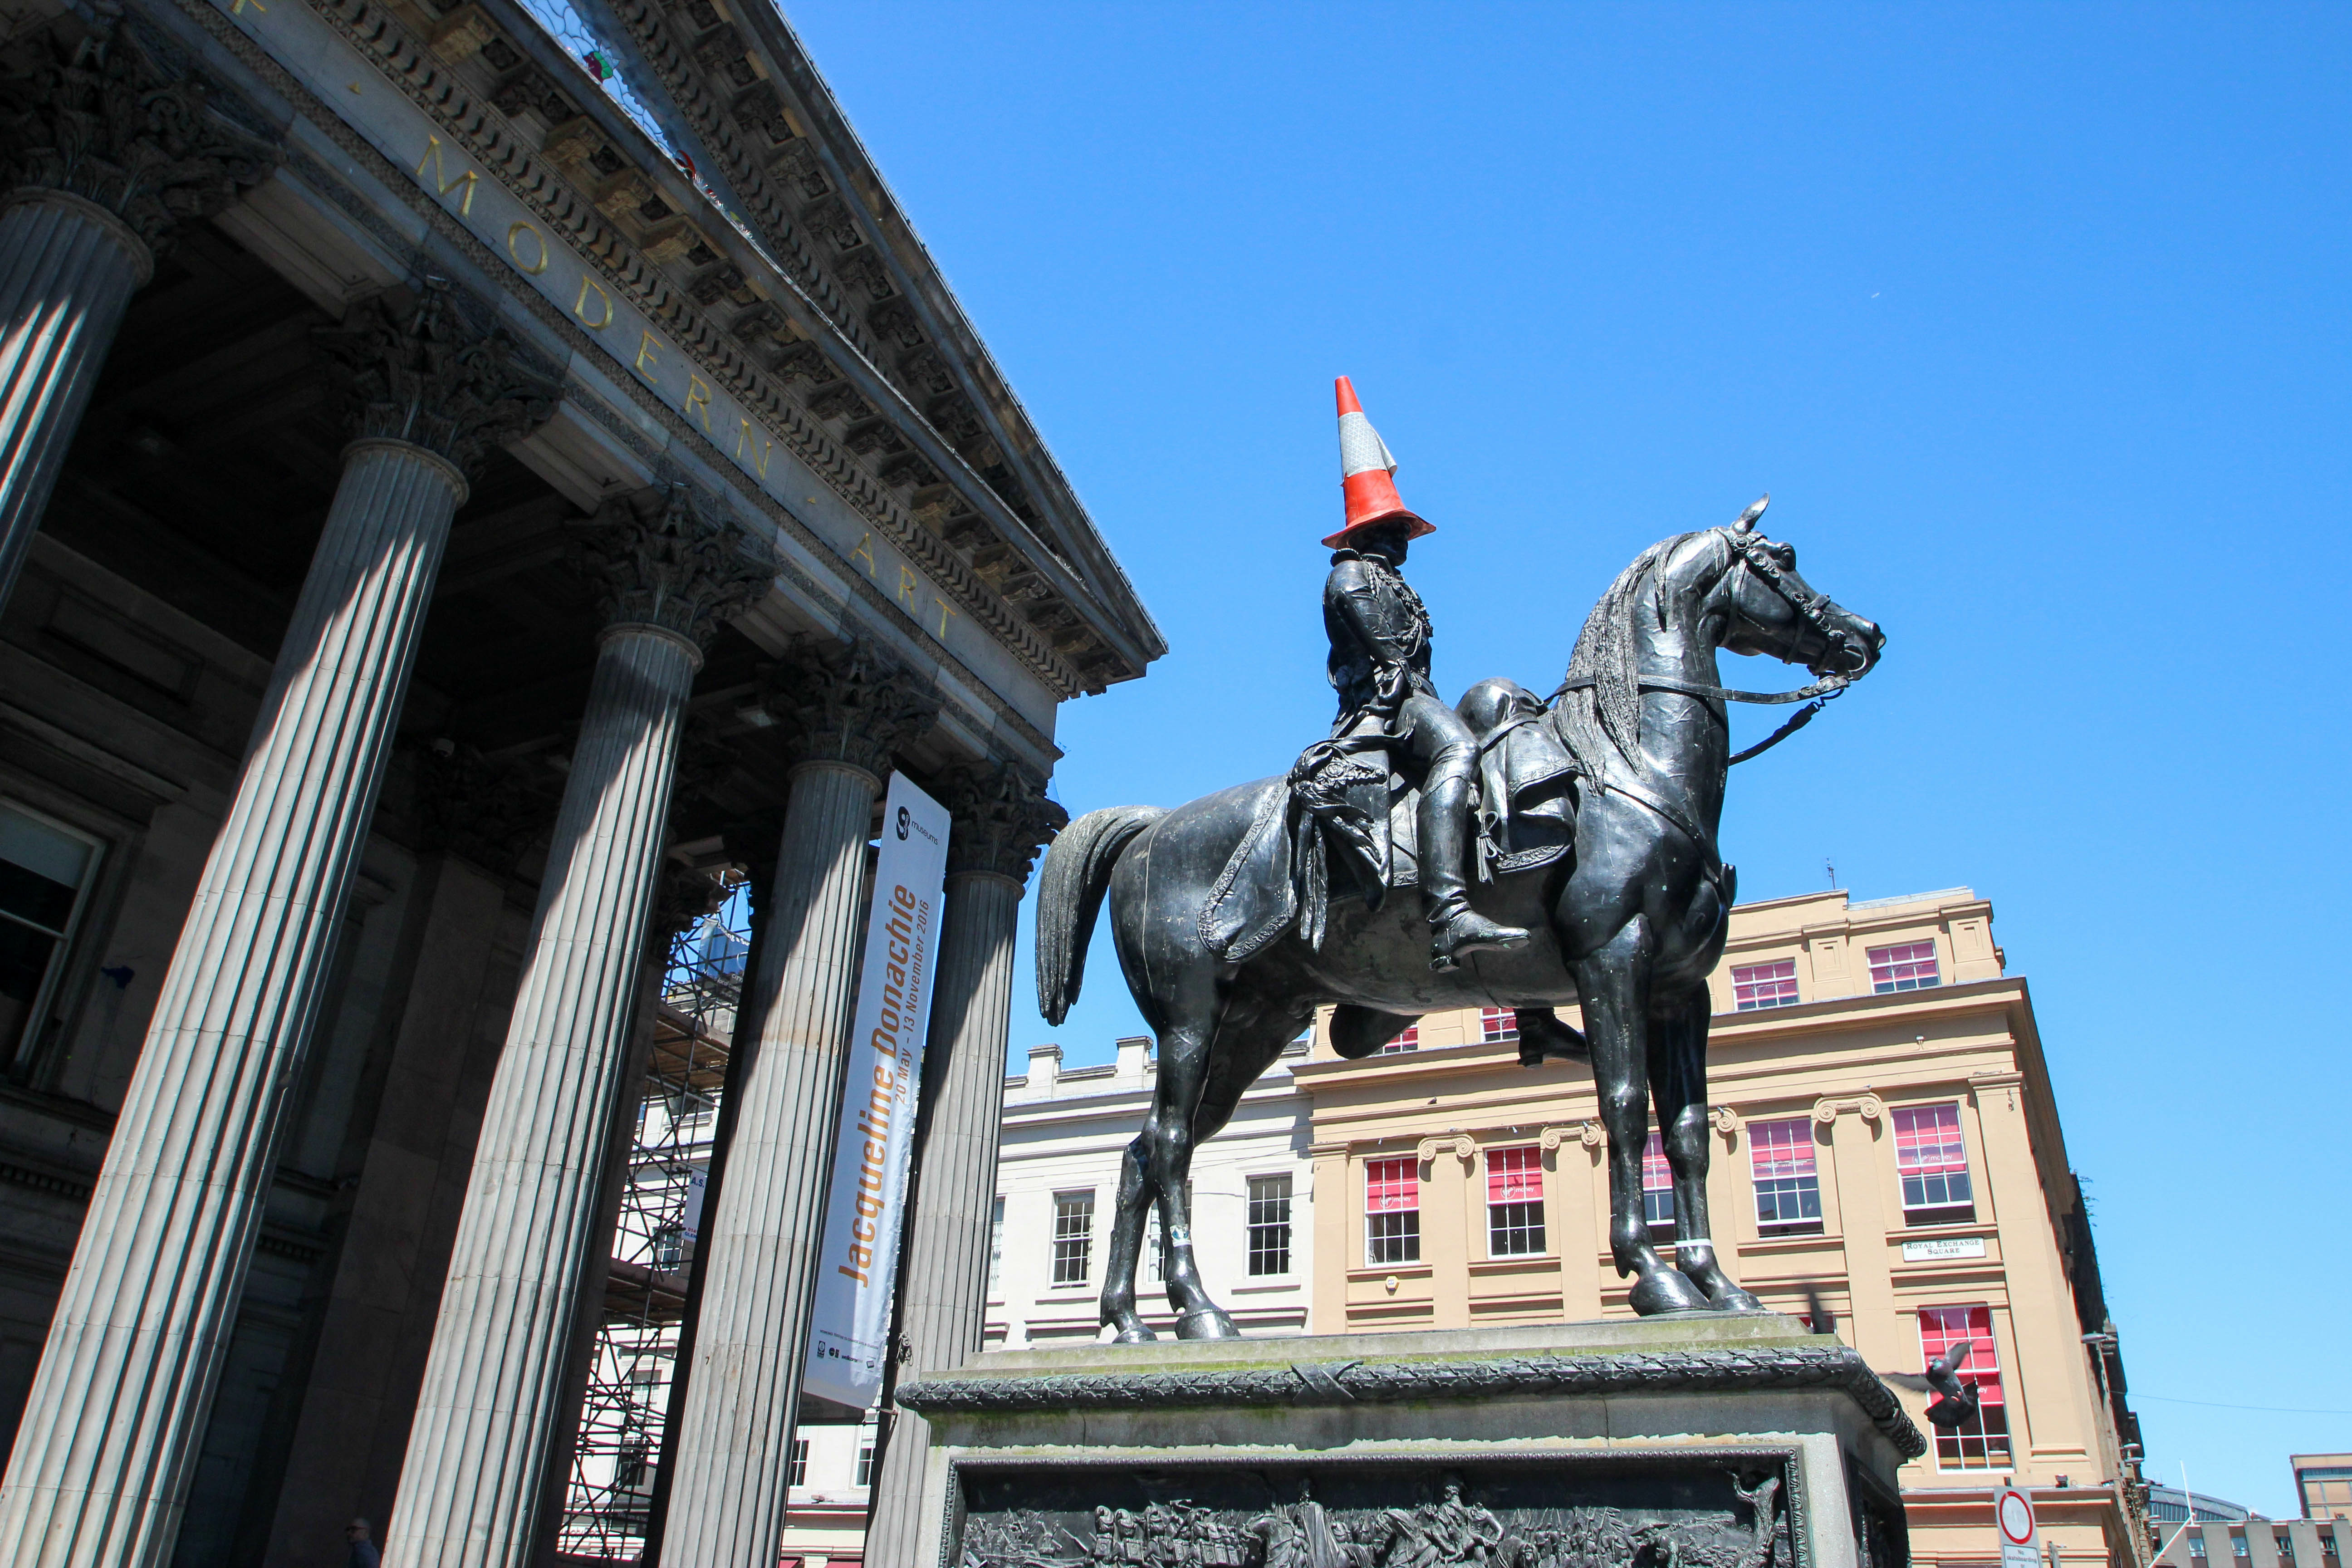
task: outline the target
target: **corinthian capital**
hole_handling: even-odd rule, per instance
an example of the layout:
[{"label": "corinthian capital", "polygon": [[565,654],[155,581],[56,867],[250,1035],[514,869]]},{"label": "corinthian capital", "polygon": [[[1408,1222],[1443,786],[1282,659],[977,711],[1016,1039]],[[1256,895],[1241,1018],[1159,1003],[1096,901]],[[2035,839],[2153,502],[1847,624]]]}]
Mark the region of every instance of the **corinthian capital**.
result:
[{"label": "corinthian capital", "polygon": [[54,27],[33,38],[0,69],[0,148],[12,184],[64,191],[112,212],[157,256],[166,249],[178,225],[217,214],[269,174],[280,153],[263,135],[231,123],[217,111],[214,89],[196,78],[167,67],[111,5],[102,5],[96,20],[79,39],[62,40]]},{"label": "corinthian capital", "polygon": [[605,501],[593,516],[574,521],[574,538],[582,568],[602,584],[608,625],[652,625],[704,647],[719,626],[742,613],[773,585],[773,557],[728,521],[709,515],[687,485],[655,486]]},{"label": "corinthian capital", "polygon": [[952,814],[947,868],[950,875],[970,872],[996,874],[1025,885],[1036,854],[1069,820],[1064,807],[1045,797],[1044,780],[1016,763],[1001,762],[952,766],[939,783],[940,797]]},{"label": "corinthian capital", "polygon": [[861,641],[826,647],[812,637],[797,640],[790,658],[767,671],[766,707],[790,729],[793,747],[800,761],[837,761],[861,768],[879,779],[888,774],[892,752],[928,731],[936,718],[940,701],[925,682]]},{"label": "corinthian capital", "polygon": [[352,305],[341,324],[313,334],[344,400],[354,437],[402,439],[436,453],[470,474],[491,448],[520,438],[549,417],[561,395],[560,381],[549,369],[536,364],[503,330],[486,324],[488,310],[438,279],[426,279],[420,292],[389,291]]}]

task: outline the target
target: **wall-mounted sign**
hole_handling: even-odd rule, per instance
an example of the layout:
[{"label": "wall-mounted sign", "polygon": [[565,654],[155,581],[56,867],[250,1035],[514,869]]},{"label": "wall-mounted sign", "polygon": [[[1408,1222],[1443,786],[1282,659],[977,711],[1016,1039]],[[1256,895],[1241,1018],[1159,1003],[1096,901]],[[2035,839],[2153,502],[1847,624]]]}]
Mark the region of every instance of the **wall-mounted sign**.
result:
[{"label": "wall-mounted sign", "polygon": [[1901,1245],[1904,1262],[1981,1258],[1986,1256],[1986,1241],[1980,1237],[1906,1241]]}]

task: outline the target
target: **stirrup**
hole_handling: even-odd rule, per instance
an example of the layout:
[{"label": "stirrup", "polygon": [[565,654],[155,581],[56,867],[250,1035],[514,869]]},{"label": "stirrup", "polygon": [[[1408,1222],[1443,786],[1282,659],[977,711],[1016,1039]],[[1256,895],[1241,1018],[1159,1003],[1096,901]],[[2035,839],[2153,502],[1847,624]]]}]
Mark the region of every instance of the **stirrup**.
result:
[{"label": "stirrup", "polygon": [[1466,908],[1453,914],[1439,927],[1433,939],[1433,970],[1442,972],[1458,968],[1458,955],[1466,952],[1511,950],[1526,945],[1531,935],[1526,929],[1499,925]]}]

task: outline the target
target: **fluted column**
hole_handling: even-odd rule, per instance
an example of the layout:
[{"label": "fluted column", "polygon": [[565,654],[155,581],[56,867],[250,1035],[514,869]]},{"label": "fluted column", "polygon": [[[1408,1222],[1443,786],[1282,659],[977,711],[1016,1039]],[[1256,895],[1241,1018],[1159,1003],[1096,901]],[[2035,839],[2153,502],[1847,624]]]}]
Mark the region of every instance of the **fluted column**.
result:
[{"label": "fluted column", "polygon": [[[357,405],[359,429],[263,700],[238,785],[174,952],[87,1214],[0,1496],[0,1561],[15,1565],[159,1563],[172,1546],[270,1180],[286,1087],[297,1079],[451,520],[467,489],[461,466],[547,413],[549,386],[507,363],[502,342],[475,339],[438,294],[404,311],[369,302],[341,346],[411,373],[417,394],[467,410],[468,419],[436,423],[431,446],[384,437],[374,405]],[[470,370],[434,356],[464,340],[487,348]]]},{"label": "fluted column", "polygon": [[577,527],[585,565],[604,585],[607,620],[545,870],[519,991],[486,1110],[395,1500],[385,1556],[402,1568],[467,1564],[518,1568],[529,1559],[567,1371],[566,1351],[597,1217],[606,1133],[621,1091],[642,949],[657,879],[684,702],[701,661],[701,640],[769,586],[773,564],[748,554],[733,525],[706,517],[682,485],[614,499]]},{"label": "fluted column", "polygon": [[740,1091],[731,1102],[726,1173],[703,1232],[707,1260],[681,1414],[660,1560],[666,1568],[746,1568],[776,1561],[783,1527],[790,1447],[815,1288],[815,1271],[847,1058],[870,816],[895,747],[930,726],[937,702],[913,680],[858,646],[821,655],[807,649],[769,702],[794,730],[797,754],[766,918],[770,924],[746,1002],[761,1021]]},{"label": "fluted column", "polygon": [[41,40],[28,69],[0,82],[0,188],[14,187],[0,216],[0,605],[5,605],[42,518],[64,458],[132,294],[148,281],[177,224],[218,212],[268,171],[275,152],[211,111],[202,82],[172,77],[110,17],[101,16],[86,40],[73,46]]},{"label": "fluted column", "polygon": [[[943,800],[953,814],[938,976],[924,1058],[923,1103],[912,1163],[911,1208],[898,1284],[898,1316],[908,1358],[898,1373],[903,1381],[957,1368],[982,1348],[1019,902],[1036,852],[1067,819],[1034,777],[1013,763],[958,770],[943,783]],[[920,1416],[898,1411],[890,1419],[870,1507],[866,1558],[871,1568],[913,1568],[923,1554],[917,1536],[929,1433]]]}]

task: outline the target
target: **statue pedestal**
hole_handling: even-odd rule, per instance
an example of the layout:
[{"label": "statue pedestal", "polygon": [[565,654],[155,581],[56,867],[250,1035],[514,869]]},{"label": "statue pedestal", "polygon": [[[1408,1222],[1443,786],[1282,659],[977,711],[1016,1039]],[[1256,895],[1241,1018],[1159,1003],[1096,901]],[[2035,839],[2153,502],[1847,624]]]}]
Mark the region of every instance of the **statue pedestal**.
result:
[{"label": "statue pedestal", "polygon": [[1779,1315],[1693,1315],[1500,1329],[1003,1351],[898,1392],[931,1426],[919,1540],[937,1541],[940,1568],[1904,1568],[1908,1560],[1895,1467],[1925,1443],[1891,1393],[1849,1347]]}]

